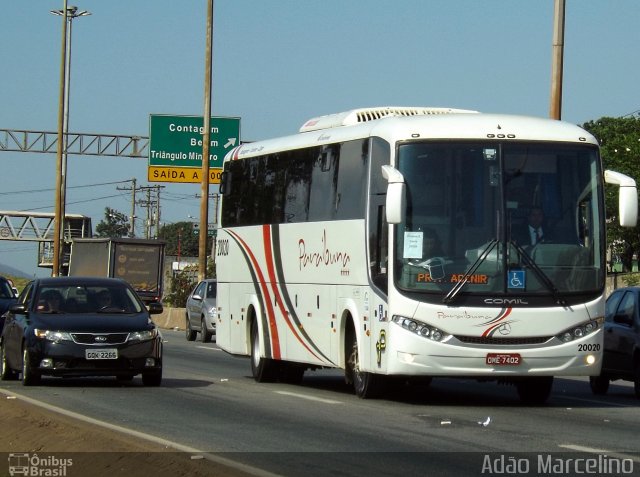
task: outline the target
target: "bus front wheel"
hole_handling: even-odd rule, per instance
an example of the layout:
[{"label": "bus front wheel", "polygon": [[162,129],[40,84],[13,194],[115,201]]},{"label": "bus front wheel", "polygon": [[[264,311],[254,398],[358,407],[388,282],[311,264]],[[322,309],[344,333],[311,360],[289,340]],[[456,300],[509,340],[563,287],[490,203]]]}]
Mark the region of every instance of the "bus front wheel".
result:
[{"label": "bus front wheel", "polygon": [[254,319],[251,326],[251,366],[252,374],[256,382],[274,382],[277,377],[277,362],[271,359],[260,357],[260,342],[258,326]]},{"label": "bus front wheel", "polygon": [[361,398],[366,399],[378,397],[382,393],[384,386],[384,377],[373,373],[365,372],[360,370],[358,346],[356,337],[354,332],[351,332],[347,352],[347,360],[345,368],[345,378],[348,384],[353,384],[355,395]]},{"label": "bus front wheel", "polygon": [[545,403],[550,395],[553,383],[553,376],[541,376],[537,377],[528,377],[518,381],[516,384],[518,394],[522,402],[529,405],[541,405]]}]

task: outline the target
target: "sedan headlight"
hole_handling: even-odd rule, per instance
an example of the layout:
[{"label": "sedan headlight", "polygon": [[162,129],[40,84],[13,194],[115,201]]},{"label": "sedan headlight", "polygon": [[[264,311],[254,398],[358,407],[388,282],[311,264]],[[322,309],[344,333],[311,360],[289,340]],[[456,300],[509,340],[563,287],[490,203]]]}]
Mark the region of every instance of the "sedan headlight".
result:
[{"label": "sedan headlight", "polygon": [[62,331],[54,331],[50,330],[34,329],[34,333],[37,339],[42,339],[56,343],[67,341],[73,341],[70,333]]},{"label": "sedan headlight", "polygon": [[212,306],[207,309],[207,313],[210,318],[212,319],[216,319],[217,317],[217,308],[216,306]]},{"label": "sedan headlight", "polygon": [[140,341],[145,341],[153,339],[158,336],[158,332],[157,328],[152,328],[154,329],[149,330],[130,332],[128,336],[127,341],[133,342]]}]

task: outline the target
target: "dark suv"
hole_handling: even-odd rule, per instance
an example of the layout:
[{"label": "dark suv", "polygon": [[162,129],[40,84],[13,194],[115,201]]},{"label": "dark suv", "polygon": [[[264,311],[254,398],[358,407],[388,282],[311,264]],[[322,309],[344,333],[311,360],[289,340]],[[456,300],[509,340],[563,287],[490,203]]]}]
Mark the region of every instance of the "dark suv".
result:
[{"label": "dark suv", "polygon": [[627,287],[615,290],[609,297],[606,303],[604,333],[604,353],[601,375],[590,377],[590,383],[593,394],[605,395],[611,381],[620,379],[634,382],[636,397],[640,398],[640,318],[639,311],[640,287]]},{"label": "dark suv", "polygon": [[4,319],[3,315],[9,308],[13,304],[17,301],[11,282],[4,277],[0,277],[0,334],[4,323]]}]

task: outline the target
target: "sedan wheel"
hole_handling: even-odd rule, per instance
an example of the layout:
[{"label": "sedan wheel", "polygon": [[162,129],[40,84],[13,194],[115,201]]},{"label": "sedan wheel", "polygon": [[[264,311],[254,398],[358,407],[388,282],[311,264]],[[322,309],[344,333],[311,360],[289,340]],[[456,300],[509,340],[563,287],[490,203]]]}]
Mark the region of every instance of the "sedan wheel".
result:
[{"label": "sedan wheel", "polygon": [[14,370],[9,367],[7,360],[4,344],[0,344],[0,380],[13,380],[17,379],[18,375]]},{"label": "sedan wheel", "polygon": [[187,341],[194,341],[196,337],[197,333],[197,332],[191,329],[191,326],[190,321],[188,316],[187,314],[186,320],[186,324],[185,328],[186,332],[186,337]]},{"label": "sedan wheel", "polygon": [[142,373],[142,381],[144,386],[151,386],[156,387],[161,385],[162,379],[162,369],[152,372]]},{"label": "sedan wheel", "polygon": [[204,317],[202,317],[201,322],[201,332],[200,330],[201,335],[200,335],[202,343],[210,342],[212,334],[208,331],[206,325]]},{"label": "sedan wheel", "polygon": [[25,386],[30,386],[39,384],[40,380],[40,374],[36,371],[32,369],[31,359],[28,350],[25,348],[23,351],[22,376],[22,384]]}]

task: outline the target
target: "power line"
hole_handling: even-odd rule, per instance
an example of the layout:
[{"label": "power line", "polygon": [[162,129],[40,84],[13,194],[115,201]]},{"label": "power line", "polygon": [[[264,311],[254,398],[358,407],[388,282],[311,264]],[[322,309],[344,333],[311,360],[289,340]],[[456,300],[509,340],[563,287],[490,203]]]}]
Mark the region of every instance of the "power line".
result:
[{"label": "power line", "polygon": [[[123,197],[123,194],[114,194],[116,195],[112,195],[83,200],[70,202],[67,202],[67,205],[73,205],[83,203],[91,202],[104,199],[118,197]],[[23,210],[20,212],[28,212],[40,210],[49,209],[51,208],[51,205],[43,207],[31,208],[27,210]]]},{"label": "power line", "polygon": [[[118,184],[126,182],[130,182],[130,180],[119,181],[102,183],[91,184],[68,187],[66,189],[76,189],[108,185]],[[55,190],[54,188],[50,188],[46,189],[40,189],[20,191],[4,192],[0,192],[0,195],[5,195],[31,193],[45,192],[49,192]]]},{"label": "power line", "polygon": [[640,109],[639,109],[632,112],[622,116],[620,117],[623,118],[633,116],[634,116],[639,113],[640,113]]}]

